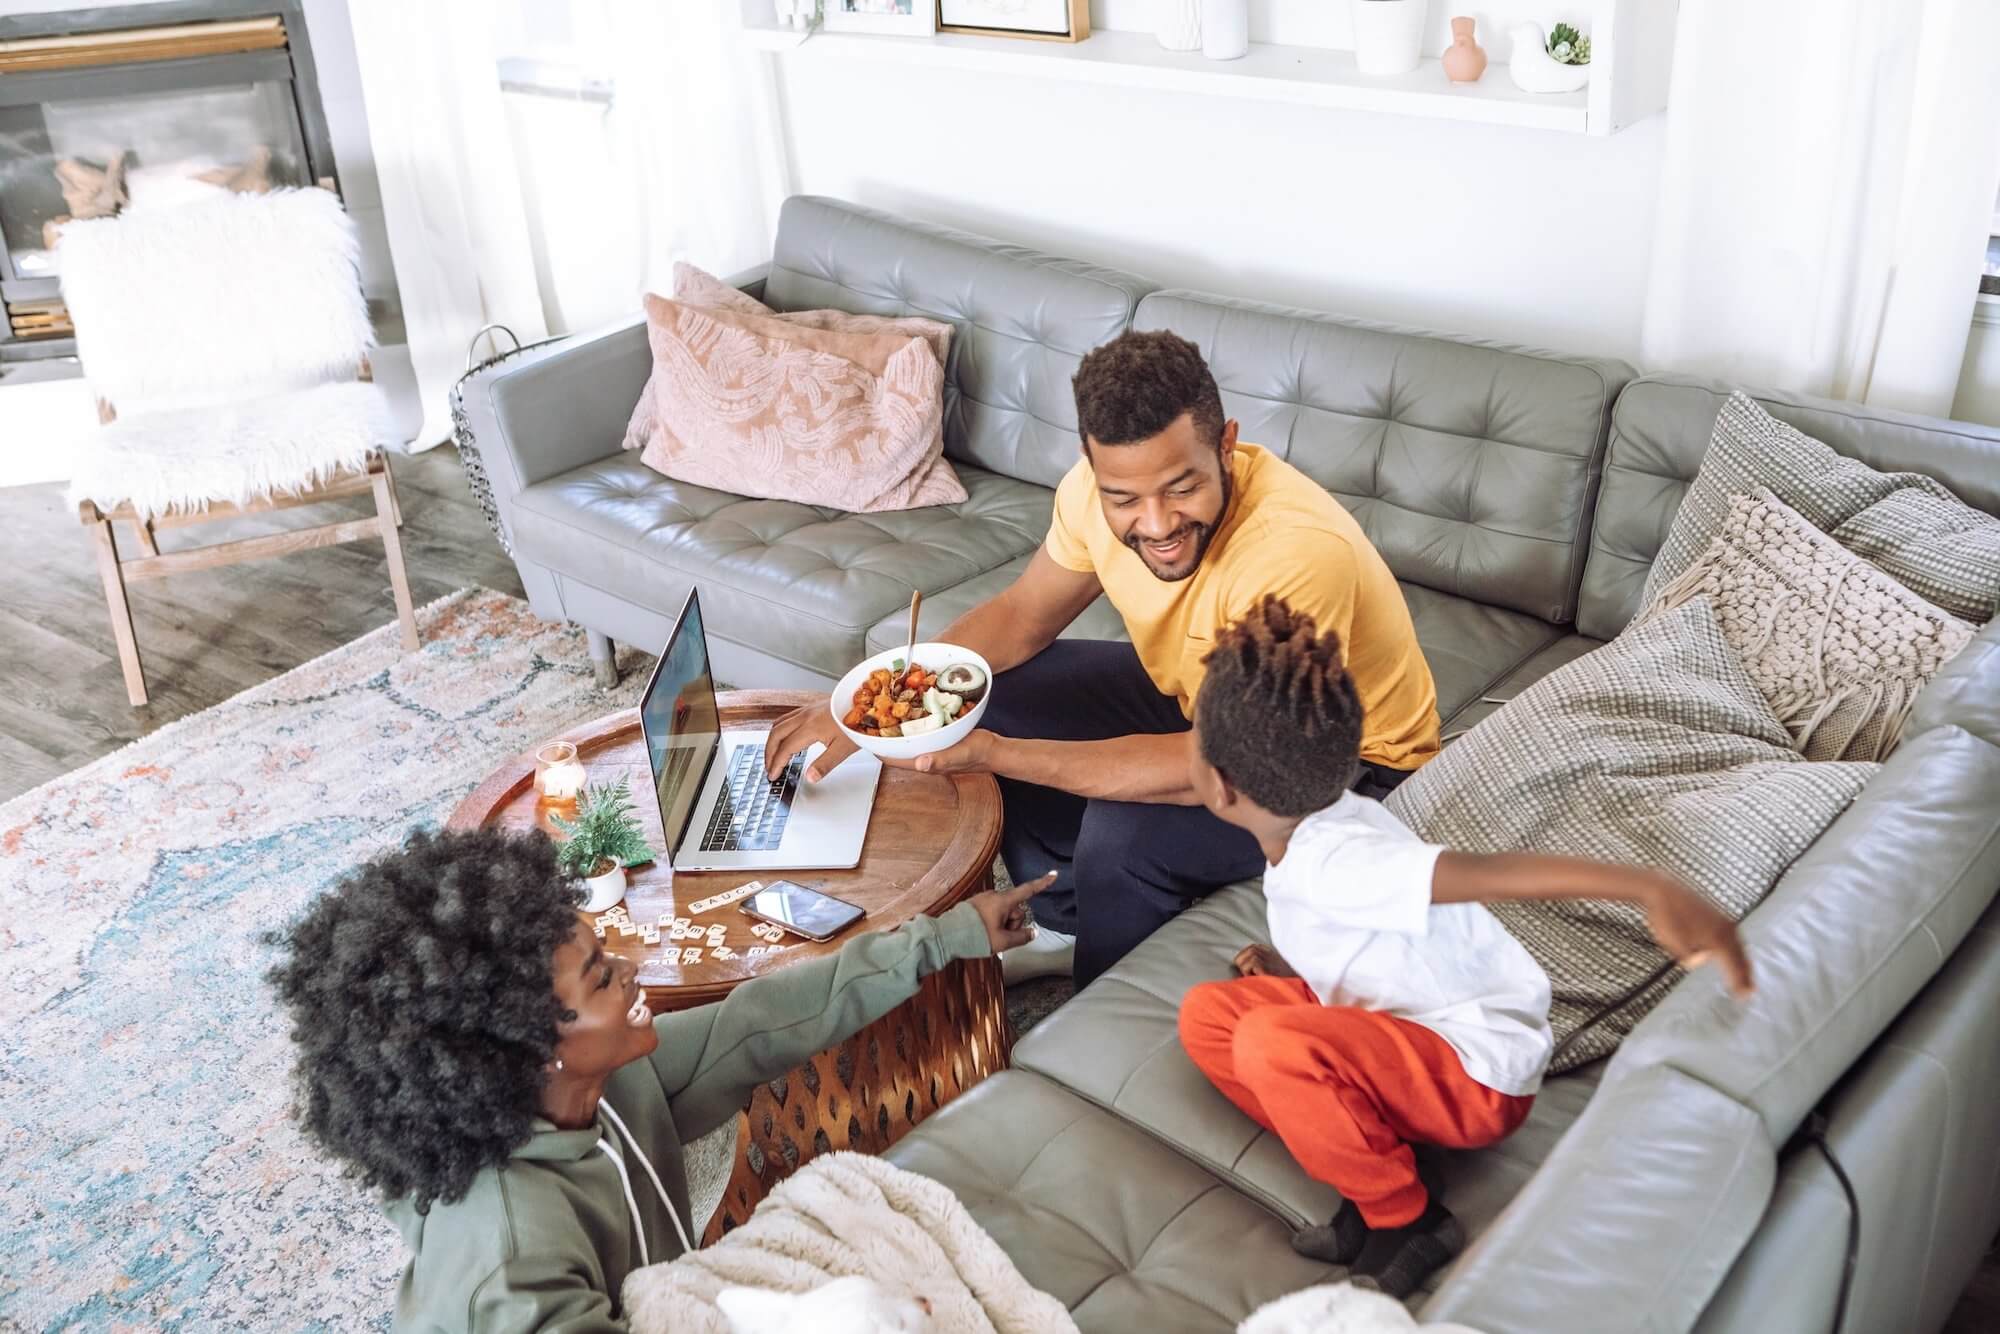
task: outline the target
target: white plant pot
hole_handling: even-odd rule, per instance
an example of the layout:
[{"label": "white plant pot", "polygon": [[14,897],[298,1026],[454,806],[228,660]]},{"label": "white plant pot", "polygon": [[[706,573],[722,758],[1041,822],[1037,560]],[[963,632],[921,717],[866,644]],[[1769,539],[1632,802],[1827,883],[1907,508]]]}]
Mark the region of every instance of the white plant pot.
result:
[{"label": "white plant pot", "polygon": [[1423,36],[1428,16],[1428,0],[1350,0],[1355,42],[1355,56],[1360,73],[1376,76],[1389,76],[1407,73],[1417,68],[1421,60]]},{"label": "white plant pot", "polygon": [[622,865],[614,865],[613,869],[601,875],[586,878],[584,882],[587,896],[583,908],[586,912],[597,913],[604,912],[619,902],[624,896],[627,886],[627,871]]},{"label": "white plant pot", "polygon": [[1192,51],[1201,48],[1201,0],[1154,0],[1155,9],[1156,39],[1164,49],[1179,51]]},{"label": "white plant pot", "polygon": [[1200,39],[1203,56],[1215,60],[1230,60],[1243,57],[1248,51],[1248,0],[1201,0]]}]

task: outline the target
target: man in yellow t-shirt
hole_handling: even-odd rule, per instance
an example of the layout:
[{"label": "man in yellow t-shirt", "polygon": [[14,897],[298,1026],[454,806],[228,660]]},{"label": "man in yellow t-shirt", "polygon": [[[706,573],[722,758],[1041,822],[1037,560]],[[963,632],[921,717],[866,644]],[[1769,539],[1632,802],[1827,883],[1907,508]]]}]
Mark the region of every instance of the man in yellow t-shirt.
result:
[{"label": "man in yellow t-shirt", "polygon": [[[1074,379],[1084,456],[1058,486],[1048,539],[1015,582],[935,636],[981,652],[998,674],[982,728],[951,749],[908,763],[931,772],[993,772],[1007,807],[1002,855],[1017,884],[1057,871],[1057,882],[1034,901],[1040,937],[1008,958],[1010,980],[1069,968],[1083,986],[1181,909],[1213,889],[1262,872],[1266,863],[1256,841],[1203,809],[1189,779],[1192,704],[1217,633],[1275,594],[1336,638],[1364,707],[1360,793],[1380,797],[1438,751],[1435,688],[1396,580],[1351,515],[1319,485],[1268,450],[1237,440],[1237,422],[1224,419],[1219,391],[1196,346],[1170,332],[1132,331],[1086,356]],[[813,706],[779,721],[766,751],[774,772],[814,740],[829,744],[807,775],[813,779],[852,752],[824,706]],[[1101,593],[1119,611],[1132,642],[1057,639]]]}]

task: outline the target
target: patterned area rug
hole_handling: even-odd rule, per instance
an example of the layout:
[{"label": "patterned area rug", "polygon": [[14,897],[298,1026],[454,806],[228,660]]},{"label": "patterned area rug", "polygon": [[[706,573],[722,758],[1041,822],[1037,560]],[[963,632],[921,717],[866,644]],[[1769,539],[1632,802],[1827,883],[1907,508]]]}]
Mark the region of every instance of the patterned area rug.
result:
[{"label": "patterned area rug", "polygon": [[468,589],[420,612],[423,650],[402,655],[391,626],[0,806],[0,1137],[5,1163],[0,1192],[0,1328],[386,1329],[400,1260],[398,1238],[371,1203],[307,1147],[289,1120],[289,1036],[260,977],[270,958],[259,934],[291,919],[345,867],[398,841],[411,825],[436,824],[491,767],[549,734],[631,702],[644,681],[636,655],[616,692],[596,689],[580,632],[538,621],[518,599]]}]

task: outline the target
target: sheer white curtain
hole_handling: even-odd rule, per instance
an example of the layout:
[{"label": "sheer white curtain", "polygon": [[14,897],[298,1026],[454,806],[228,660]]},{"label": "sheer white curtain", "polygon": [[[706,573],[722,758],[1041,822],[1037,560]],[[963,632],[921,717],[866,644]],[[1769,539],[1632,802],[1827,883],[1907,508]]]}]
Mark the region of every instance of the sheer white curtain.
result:
[{"label": "sheer white curtain", "polygon": [[[670,291],[672,262],[685,259],[724,276],[767,259],[787,173],[767,58],[744,46],[737,7],[708,0],[535,0],[557,6],[566,43],[550,56],[610,74],[612,103],[606,114],[565,121],[607,141],[581,145],[565,171],[516,160],[521,107],[511,123],[496,64],[495,13],[490,0],[351,0],[350,9],[385,212],[425,418],[416,448],[440,442],[449,432],[447,392],[464,367],[468,340],[484,323],[505,323],[526,342],[557,328],[584,328],[637,312],[643,291]],[[579,163],[610,163],[602,178],[584,179]],[[530,154],[547,150],[546,133],[530,136]]]},{"label": "sheer white curtain", "polygon": [[469,338],[485,323],[505,322],[525,341],[542,336],[545,328],[514,155],[501,105],[491,41],[492,14],[487,0],[351,0],[349,12],[384,212],[424,419],[412,449],[440,444],[450,434],[448,388],[462,372]]},{"label": "sheer white curtain", "polygon": [[633,306],[641,291],[671,292],[671,263],[684,259],[724,277],[768,259],[778,208],[787,190],[787,166],[767,56],[745,48],[737,4],[663,3],[658,0],[602,0],[615,86],[610,128],[636,185],[640,229]]},{"label": "sheer white curtain", "polygon": [[2000,2],[1982,0],[1684,0],[1680,10],[1662,192],[1642,338],[1646,366],[1719,375],[1733,380],[1939,415],[1948,414],[1960,371],[2000,170]]}]

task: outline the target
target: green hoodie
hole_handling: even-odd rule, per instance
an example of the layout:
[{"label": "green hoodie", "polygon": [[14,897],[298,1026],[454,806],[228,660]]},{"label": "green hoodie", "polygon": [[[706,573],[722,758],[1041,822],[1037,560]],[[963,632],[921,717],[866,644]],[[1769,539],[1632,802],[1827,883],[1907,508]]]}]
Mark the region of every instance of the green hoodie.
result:
[{"label": "green hoodie", "polygon": [[[719,1003],[657,1017],[658,1049],[616,1071],[607,1083],[594,1126],[568,1131],[537,1118],[532,1137],[505,1164],[480,1171],[464,1199],[419,1213],[407,1199],[386,1206],[411,1253],[399,1289],[395,1327],[398,1331],[624,1331],[618,1293],[631,1269],[682,1254],[681,1229],[694,1236],[681,1147],[742,1111],[755,1084],[773,1079],[909,999],[924,976],[957,959],[988,955],[985,927],[969,903],[936,918],[918,917],[895,930],[857,936],[834,955],[788,967],[740,986]],[[639,1154],[614,1125],[618,1120],[637,1142]]]}]

